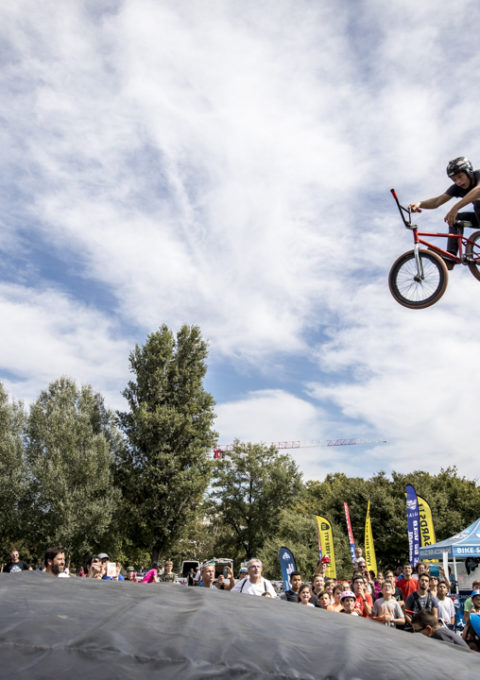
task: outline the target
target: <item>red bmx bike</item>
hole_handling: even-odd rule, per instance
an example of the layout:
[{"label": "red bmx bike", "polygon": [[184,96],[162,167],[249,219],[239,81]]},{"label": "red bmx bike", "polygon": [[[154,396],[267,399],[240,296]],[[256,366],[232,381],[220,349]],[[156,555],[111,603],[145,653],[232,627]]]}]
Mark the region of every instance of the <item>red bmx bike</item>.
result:
[{"label": "red bmx bike", "polygon": [[[414,248],[400,256],[392,265],[389,275],[389,287],[392,295],[398,303],[411,309],[422,309],[432,305],[440,299],[446,290],[448,279],[448,274],[445,259],[453,263],[467,265],[474,277],[480,281],[480,231],[475,231],[468,239],[461,234],[424,232],[418,231],[418,226],[412,223],[412,214],[410,208],[403,207],[400,203],[395,190],[391,189],[405,227],[413,232]],[[422,237],[456,238],[458,242],[458,254],[454,255]],[[462,227],[473,227],[472,223],[467,221],[460,222],[456,224]],[[420,245],[427,246],[423,250]]]}]

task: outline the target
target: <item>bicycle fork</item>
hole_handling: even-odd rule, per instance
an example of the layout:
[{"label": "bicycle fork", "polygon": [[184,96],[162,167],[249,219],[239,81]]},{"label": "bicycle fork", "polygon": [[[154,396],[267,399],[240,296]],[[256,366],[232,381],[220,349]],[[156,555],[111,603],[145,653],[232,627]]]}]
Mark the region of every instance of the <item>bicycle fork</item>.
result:
[{"label": "bicycle fork", "polygon": [[414,279],[417,283],[424,280],[424,273],[422,260],[419,253],[419,244],[415,242],[414,247],[414,255],[416,264],[417,272],[416,277],[415,275]]}]

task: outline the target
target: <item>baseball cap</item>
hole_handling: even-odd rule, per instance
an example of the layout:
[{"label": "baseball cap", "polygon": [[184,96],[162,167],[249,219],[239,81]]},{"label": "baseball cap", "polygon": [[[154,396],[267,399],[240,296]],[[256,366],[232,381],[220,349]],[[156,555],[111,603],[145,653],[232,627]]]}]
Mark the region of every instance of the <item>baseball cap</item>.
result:
[{"label": "baseball cap", "polygon": [[105,559],[109,559],[109,555],[105,553],[99,553],[97,556],[98,558],[102,560]]}]

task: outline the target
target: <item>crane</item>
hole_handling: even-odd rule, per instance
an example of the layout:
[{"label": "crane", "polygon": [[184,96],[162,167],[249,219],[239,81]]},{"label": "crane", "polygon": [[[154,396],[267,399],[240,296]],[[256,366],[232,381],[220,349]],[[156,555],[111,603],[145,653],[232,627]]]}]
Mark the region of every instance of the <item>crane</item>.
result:
[{"label": "crane", "polygon": [[[303,441],[299,440],[271,442],[268,445],[273,446],[279,450],[283,450],[303,448],[328,447],[365,445],[370,444],[375,444],[386,445],[388,440],[372,440],[356,438],[337,438],[339,439],[315,440]],[[233,449],[235,444],[227,444],[225,445],[218,445],[213,451],[213,458],[218,459],[222,459],[224,453]]]}]

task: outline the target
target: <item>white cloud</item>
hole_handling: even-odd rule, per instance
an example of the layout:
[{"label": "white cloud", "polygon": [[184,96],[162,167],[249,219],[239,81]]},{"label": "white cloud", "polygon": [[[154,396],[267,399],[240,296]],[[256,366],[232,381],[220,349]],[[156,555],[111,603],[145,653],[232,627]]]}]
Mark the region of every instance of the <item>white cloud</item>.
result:
[{"label": "white cloud", "polygon": [[[442,192],[448,184],[443,170],[449,158],[464,152],[480,162],[480,145],[473,132],[477,117],[470,84],[480,59],[474,48],[480,8],[471,0],[459,0],[454,11],[441,11],[433,0],[387,4],[382,1],[318,3],[285,0],[207,3],[141,0],[109,3],[59,5],[22,0],[1,7],[0,24],[8,50],[0,81],[0,113],[8,124],[3,171],[6,201],[0,248],[11,257],[27,231],[34,244],[39,238],[74,275],[106,287],[115,300],[108,313],[73,299],[48,279],[29,285],[28,270],[9,275],[1,290],[2,311],[13,323],[2,339],[2,367],[26,379],[22,386],[11,381],[12,390],[32,395],[61,372],[108,392],[114,404],[124,383],[131,339],[123,336],[119,323],[127,323],[140,340],[160,324],[198,323],[210,343],[210,361],[231,361],[261,375],[265,390],[237,397],[218,407],[222,435],[250,439],[342,437],[346,422],[355,426],[351,434],[392,440],[388,449],[366,451],[362,466],[413,467],[419,458],[433,467],[454,461],[467,474],[472,447],[476,380],[474,357],[478,352],[477,285],[464,271],[454,271],[446,295],[434,309],[415,312],[399,308],[388,293],[387,274],[392,261],[411,246],[410,234],[404,231],[387,190],[395,184],[404,203]],[[318,374],[304,375],[293,388],[269,390],[278,367],[299,356],[317,360]],[[355,471],[357,454],[303,451],[301,464],[315,476],[320,464]],[[422,223],[443,230],[442,210],[419,217]]]},{"label": "white cloud", "polygon": [[119,378],[127,376],[129,347],[127,339],[116,337],[118,331],[109,319],[96,310],[69,299],[66,295],[52,289],[34,291],[18,285],[0,284],[0,317],[9,321],[2,325],[0,352],[3,367],[7,368],[12,377],[2,381],[12,398],[30,401],[36,398],[40,389],[46,389],[49,382],[63,375],[68,375],[81,384],[89,383],[104,395],[110,407],[117,407],[124,404],[119,392]]}]

